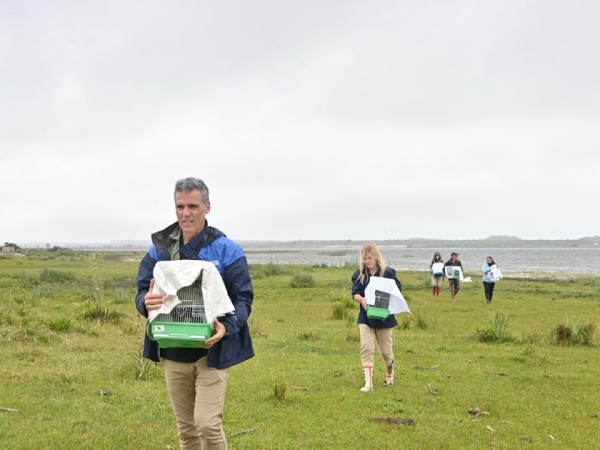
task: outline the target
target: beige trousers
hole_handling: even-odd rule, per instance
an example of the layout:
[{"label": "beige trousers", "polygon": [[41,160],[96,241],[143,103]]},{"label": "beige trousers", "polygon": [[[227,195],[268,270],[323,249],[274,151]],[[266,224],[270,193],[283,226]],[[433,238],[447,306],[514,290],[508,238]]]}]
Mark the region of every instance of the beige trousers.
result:
[{"label": "beige trousers", "polygon": [[228,369],[212,369],[207,367],[207,357],[203,357],[195,363],[186,363],[163,359],[166,382],[172,408],[174,412],[179,436],[181,449],[207,450],[212,449],[227,449],[226,437],[223,429],[222,418],[228,375]]},{"label": "beige trousers", "polygon": [[442,276],[432,276],[431,278],[433,288],[434,287],[441,287],[442,285]]},{"label": "beige trousers", "polygon": [[361,363],[363,367],[368,366],[373,368],[374,362],[374,356],[375,344],[377,341],[377,345],[386,365],[386,367],[391,365],[394,361],[393,348],[393,328],[372,328],[365,324],[359,324],[361,351]]}]

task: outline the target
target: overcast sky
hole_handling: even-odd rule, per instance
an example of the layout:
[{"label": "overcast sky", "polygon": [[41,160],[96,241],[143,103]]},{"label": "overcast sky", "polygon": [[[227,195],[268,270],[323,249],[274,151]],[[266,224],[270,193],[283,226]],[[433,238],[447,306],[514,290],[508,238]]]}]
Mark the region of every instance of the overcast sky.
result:
[{"label": "overcast sky", "polygon": [[492,235],[555,239],[600,235],[600,26],[600,2],[544,0],[484,1],[280,1],[0,1],[0,242],[105,242],[124,239],[145,239],[174,221],[173,189],[176,179],[191,176],[202,178],[210,187],[212,210],[207,219],[234,240],[354,239],[369,240],[420,237],[451,239],[483,238]]}]

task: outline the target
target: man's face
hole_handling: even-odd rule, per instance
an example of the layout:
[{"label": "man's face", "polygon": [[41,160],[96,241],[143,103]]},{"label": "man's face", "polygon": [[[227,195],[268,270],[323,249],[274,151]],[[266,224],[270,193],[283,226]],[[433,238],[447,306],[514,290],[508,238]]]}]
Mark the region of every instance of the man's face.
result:
[{"label": "man's face", "polygon": [[182,231],[184,240],[184,244],[199,234],[203,229],[205,225],[205,216],[210,210],[210,203],[204,203],[201,192],[198,189],[186,192],[175,192],[175,201],[176,213],[179,225]]}]

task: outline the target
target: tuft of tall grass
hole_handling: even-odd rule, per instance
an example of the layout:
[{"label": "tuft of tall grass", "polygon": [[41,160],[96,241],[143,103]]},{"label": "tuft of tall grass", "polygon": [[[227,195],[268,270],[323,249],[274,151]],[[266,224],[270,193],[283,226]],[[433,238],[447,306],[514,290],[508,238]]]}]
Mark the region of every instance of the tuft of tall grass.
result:
[{"label": "tuft of tall grass", "polygon": [[249,271],[252,278],[260,278],[281,275],[285,274],[287,269],[282,265],[277,262],[271,262],[264,264],[249,264]]},{"label": "tuft of tall grass", "polygon": [[30,273],[20,273],[19,277],[21,284],[24,288],[31,288],[31,287],[39,284],[40,280],[39,281],[39,276],[35,276]]},{"label": "tuft of tall grass", "polygon": [[576,318],[571,318],[562,323],[559,324],[552,330],[550,338],[551,342],[557,345],[569,346],[578,345],[592,346],[595,329],[594,323],[590,322],[583,322]]},{"label": "tuft of tall grass", "polygon": [[536,353],[537,347],[535,343],[532,342],[528,342],[523,345],[523,355],[528,356],[534,356]]},{"label": "tuft of tall grass", "polygon": [[6,339],[9,341],[34,342],[46,343],[49,341],[47,336],[40,334],[36,324],[32,323],[29,321],[22,321],[18,326],[5,335]]},{"label": "tuft of tall grass", "polygon": [[513,342],[514,338],[511,333],[508,326],[508,317],[505,315],[500,313],[496,313],[491,316],[487,323],[480,324],[475,331],[475,336],[479,342]]},{"label": "tuft of tall grass", "polygon": [[64,317],[57,317],[59,318],[50,319],[48,322],[48,326],[52,331],[59,332],[71,332],[73,325],[71,319]]},{"label": "tuft of tall grass", "polygon": [[119,323],[123,314],[118,311],[109,309],[108,307],[99,303],[92,301],[87,301],[84,305],[82,312],[83,319],[90,321],[99,321],[103,323]]},{"label": "tuft of tall grass", "polygon": [[70,272],[66,272],[50,269],[44,269],[39,276],[39,281],[47,283],[62,283],[74,281],[76,278],[75,274]]},{"label": "tuft of tall grass", "polygon": [[274,398],[280,402],[282,402],[286,400],[287,396],[287,383],[284,378],[280,378],[275,381],[273,389],[273,394]]},{"label": "tuft of tall grass", "polygon": [[135,379],[142,381],[146,381],[151,380],[155,378],[155,373],[154,369],[157,364],[151,360],[147,359],[143,356],[143,346],[140,346],[137,350],[132,352],[131,364],[133,371],[135,375]]},{"label": "tuft of tall grass", "polygon": [[336,303],[332,308],[332,318],[336,320],[342,320],[347,319],[347,318],[350,314],[349,310],[346,308],[340,303]]},{"label": "tuft of tall grass", "polygon": [[11,311],[3,310],[5,311],[0,311],[0,324],[5,325],[14,325],[17,321],[14,316],[13,316]]},{"label": "tuft of tall grass", "polygon": [[409,314],[401,314],[398,323],[399,328],[405,330],[409,329],[410,325],[413,320],[413,315]]},{"label": "tuft of tall grass", "polygon": [[315,287],[315,281],[314,277],[310,274],[294,274],[289,283],[289,286],[293,288],[300,288]]},{"label": "tuft of tall grass", "polygon": [[338,320],[344,320],[354,316],[354,312],[355,302],[347,295],[336,295],[332,292],[330,292],[330,297],[335,299],[335,303],[332,309],[332,318]]},{"label": "tuft of tall grass", "polygon": [[[417,312],[413,312],[414,320],[414,322],[417,328],[423,330],[430,328],[432,325],[421,313]],[[407,315],[408,314],[403,314],[403,316]]]},{"label": "tuft of tall grass", "polygon": [[430,287],[432,282],[432,273],[428,271],[424,271],[419,273],[418,277],[420,281],[420,284],[424,287]]},{"label": "tuft of tall grass", "polygon": [[538,332],[537,332],[528,331],[523,334],[521,340],[519,341],[524,344],[529,343],[538,344],[542,342],[544,337],[543,335]]},{"label": "tuft of tall grass", "polygon": [[36,285],[30,290],[26,291],[23,300],[29,304],[34,305],[38,303],[38,301],[49,295],[49,290],[47,285],[40,286]]},{"label": "tuft of tall grass", "polygon": [[125,290],[120,288],[113,291],[113,300],[115,304],[123,304],[127,302],[131,297],[131,295]]},{"label": "tuft of tall grass", "polygon": [[298,339],[302,341],[316,341],[320,340],[320,337],[316,332],[312,331],[305,331],[298,334]]}]

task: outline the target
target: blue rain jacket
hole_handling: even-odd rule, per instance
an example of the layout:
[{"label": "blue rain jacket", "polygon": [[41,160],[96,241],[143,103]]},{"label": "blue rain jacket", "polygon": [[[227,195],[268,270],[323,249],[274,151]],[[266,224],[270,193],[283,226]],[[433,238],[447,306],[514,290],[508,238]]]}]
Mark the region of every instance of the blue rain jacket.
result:
[{"label": "blue rain jacket", "polygon": [[[220,230],[209,226],[207,222],[201,233],[185,245],[180,248],[180,259],[195,259],[213,262],[222,277],[229,296],[235,308],[235,312],[217,319],[226,326],[228,334],[208,350],[208,367],[220,369],[229,367],[254,357],[254,352],[247,321],[250,314],[254,295],[246,258],[241,247],[226,237]],[[144,303],[144,297],[148,291],[153,275],[154,266],[159,261],[171,260],[171,249],[178,243],[169,235],[180,227],[177,222],[164,229],[151,235],[153,245],[140,263],[137,280],[138,290],[136,298],[136,306],[139,313],[147,318],[148,312]],[[160,350],[157,343],[145,334],[143,356],[156,362],[160,361]]]}]

